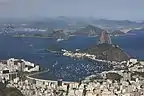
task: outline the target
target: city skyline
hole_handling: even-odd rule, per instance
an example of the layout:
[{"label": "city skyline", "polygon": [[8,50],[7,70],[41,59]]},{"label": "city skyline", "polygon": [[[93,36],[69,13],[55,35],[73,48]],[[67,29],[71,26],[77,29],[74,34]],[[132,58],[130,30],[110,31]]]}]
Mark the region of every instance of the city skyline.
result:
[{"label": "city skyline", "polygon": [[0,11],[1,15],[0,18],[27,18],[46,17],[55,17],[59,16],[78,17],[91,17],[108,19],[117,20],[144,20],[144,12],[143,14],[144,5],[143,7],[144,1],[142,0],[118,0],[108,0],[110,1],[102,0],[78,0],[80,1],[72,0],[73,1],[63,0],[59,1],[55,0],[0,0]]}]

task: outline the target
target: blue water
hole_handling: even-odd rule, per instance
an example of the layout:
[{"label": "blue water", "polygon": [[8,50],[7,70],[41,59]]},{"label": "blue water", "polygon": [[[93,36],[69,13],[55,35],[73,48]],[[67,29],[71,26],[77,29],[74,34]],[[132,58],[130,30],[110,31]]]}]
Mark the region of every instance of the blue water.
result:
[{"label": "blue water", "polygon": [[[94,71],[102,71],[108,69],[107,66],[101,65],[100,67],[99,63],[94,64],[85,60],[74,60],[68,57],[60,56],[49,52],[43,51],[50,46],[53,45],[59,46],[57,47],[62,48],[70,50],[75,50],[76,48],[85,49],[97,43],[95,42],[97,41],[95,37],[73,37],[66,41],[58,42],[55,41],[57,40],[45,38],[17,38],[9,36],[4,36],[0,35],[0,59],[7,59],[12,57],[17,58],[22,58],[29,61],[33,62],[37,64],[40,64],[41,67],[46,68],[50,68],[51,70],[51,72],[46,73],[38,75],[38,76],[35,77],[46,79],[59,79],[61,78],[65,80],[72,81],[77,80],[91,74],[93,74]],[[114,37],[112,38],[112,42],[115,44],[117,44],[127,52],[131,57],[135,57],[139,59],[144,59],[144,42],[143,44],[144,39],[144,35],[138,35],[132,36],[127,35],[129,36]],[[53,65],[57,60],[58,64],[57,65],[53,67]]]}]

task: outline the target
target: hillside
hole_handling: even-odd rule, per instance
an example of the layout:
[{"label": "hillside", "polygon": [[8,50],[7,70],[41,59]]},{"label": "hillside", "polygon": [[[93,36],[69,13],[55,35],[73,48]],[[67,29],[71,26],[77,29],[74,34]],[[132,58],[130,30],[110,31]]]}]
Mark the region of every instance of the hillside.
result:
[{"label": "hillside", "polygon": [[54,31],[48,34],[48,37],[50,37],[58,39],[58,38],[67,39],[69,38],[69,34],[65,32],[62,30],[56,30],[58,31]]},{"label": "hillside", "polygon": [[5,86],[6,85],[0,82],[0,96],[24,96],[18,89],[14,88],[8,88]]},{"label": "hillside", "polygon": [[103,43],[105,44],[100,44],[87,49],[84,51],[90,54],[96,55],[98,59],[100,59],[112,61],[122,61],[130,59],[129,58],[129,56],[120,48],[116,45],[114,45]]},{"label": "hillside", "polygon": [[92,36],[95,36],[101,34],[101,32],[105,31],[104,30],[94,26],[90,25],[86,26],[86,27],[76,31],[74,34],[77,35]]}]

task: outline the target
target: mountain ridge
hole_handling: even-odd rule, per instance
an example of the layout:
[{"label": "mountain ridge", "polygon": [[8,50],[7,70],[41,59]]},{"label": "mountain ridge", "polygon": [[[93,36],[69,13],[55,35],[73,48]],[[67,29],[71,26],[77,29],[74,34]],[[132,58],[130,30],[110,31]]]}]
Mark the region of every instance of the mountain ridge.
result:
[{"label": "mountain ridge", "polygon": [[93,36],[100,35],[102,31],[103,33],[104,30],[98,27],[91,25],[87,25],[87,26],[76,31],[74,34],[78,35],[82,35]]}]

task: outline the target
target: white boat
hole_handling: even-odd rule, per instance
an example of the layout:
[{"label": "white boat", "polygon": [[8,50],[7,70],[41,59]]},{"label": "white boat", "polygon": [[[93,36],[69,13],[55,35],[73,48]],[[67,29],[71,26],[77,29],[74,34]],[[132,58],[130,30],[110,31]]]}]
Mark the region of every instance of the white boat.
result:
[{"label": "white boat", "polygon": [[32,47],[33,45],[32,44],[28,45]]},{"label": "white boat", "polygon": [[79,51],[81,49],[76,49],[76,51]]},{"label": "white boat", "polygon": [[61,38],[60,38],[55,41],[59,42],[65,40]]}]

